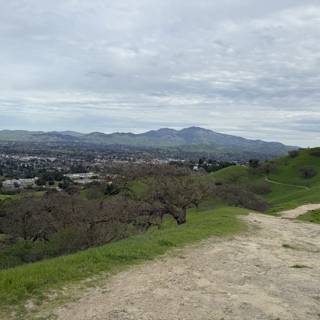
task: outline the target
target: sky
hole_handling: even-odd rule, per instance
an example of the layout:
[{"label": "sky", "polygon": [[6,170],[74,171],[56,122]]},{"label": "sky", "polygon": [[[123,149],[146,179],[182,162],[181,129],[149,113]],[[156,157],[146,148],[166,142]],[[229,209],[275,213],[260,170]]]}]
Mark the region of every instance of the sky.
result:
[{"label": "sky", "polygon": [[0,0],[0,129],[55,130],[71,130],[83,132],[142,132],[163,127],[178,128],[197,126],[248,138],[282,142],[293,145],[308,146],[320,145],[320,0],[312,0],[142,0]]}]

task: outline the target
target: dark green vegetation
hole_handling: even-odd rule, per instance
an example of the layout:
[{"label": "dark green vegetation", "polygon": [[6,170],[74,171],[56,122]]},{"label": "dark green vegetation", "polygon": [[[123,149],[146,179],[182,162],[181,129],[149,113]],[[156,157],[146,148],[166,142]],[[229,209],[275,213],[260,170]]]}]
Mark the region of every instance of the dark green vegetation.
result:
[{"label": "dark green vegetation", "polygon": [[0,234],[4,235],[0,245],[0,269],[11,268],[22,264],[71,253],[91,247],[101,245],[146,232],[152,226],[161,227],[164,215],[168,214],[172,216],[178,225],[186,223],[187,219],[186,213],[188,208],[197,207],[201,204],[210,202],[223,203],[232,206],[243,207],[263,212],[269,208],[267,202],[250,191],[227,184],[217,185],[213,182],[207,181],[203,175],[193,175],[189,169],[172,166],[144,167],[136,167],[130,166],[123,170],[121,175],[110,184],[100,183],[95,183],[83,189],[71,186],[62,192],[50,191],[39,197],[18,197],[14,199],[0,202]]},{"label": "dark green vegetation", "polygon": [[180,155],[193,154],[210,156],[211,155],[228,160],[247,160],[251,157],[257,157],[263,159],[283,155],[295,148],[286,146],[280,143],[269,142],[265,142],[258,140],[250,140],[235,136],[217,133],[212,131],[196,127],[191,127],[179,131],[165,128],[155,131],[150,131],[142,134],[120,133],[105,134],[97,132],[87,134],[83,134],[72,132],[40,132],[18,131],[0,131],[0,141],[15,142],[56,143],[73,145],[78,144],[83,144],[101,146],[119,145],[133,147],[137,147],[166,149],[170,153]]},{"label": "dark green vegetation", "polygon": [[127,266],[149,260],[165,253],[170,249],[178,247],[213,236],[226,236],[246,229],[245,225],[238,220],[236,216],[248,212],[240,208],[220,208],[213,210],[209,210],[200,206],[198,210],[194,208],[188,212],[188,223],[178,226],[171,217],[165,219],[161,229],[151,228],[144,234],[132,237],[103,246],[87,250],[71,255],[57,258],[0,271],[0,305],[17,304],[24,301],[28,298],[43,295],[46,289],[52,289],[61,288],[62,285],[87,278],[101,272],[113,272],[118,271]]},{"label": "dark green vegetation", "polygon": [[211,178],[217,181],[231,183],[240,187],[246,188],[262,196],[271,205],[270,212],[277,212],[286,209],[290,209],[306,203],[320,203],[320,163],[319,148],[300,150],[289,155],[289,156],[268,161],[262,162],[251,162],[249,167],[245,166],[235,166],[224,169],[212,174]]},{"label": "dark green vegetation", "polygon": [[299,248],[290,244],[283,244],[282,247],[288,249],[295,250],[299,250]]},{"label": "dark green vegetation", "polygon": [[298,220],[310,222],[320,224],[320,210],[314,210],[312,211],[311,211],[298,217]]},{"label": "dark green vegetation", "polygon": [[0,201],[3,200],[13,198],[13,196],[9,195],[0,194]]}]

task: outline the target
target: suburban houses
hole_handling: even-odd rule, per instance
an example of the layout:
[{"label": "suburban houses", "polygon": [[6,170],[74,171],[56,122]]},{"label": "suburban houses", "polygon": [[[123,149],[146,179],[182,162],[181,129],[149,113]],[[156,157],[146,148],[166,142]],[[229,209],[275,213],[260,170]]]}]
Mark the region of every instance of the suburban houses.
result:
[{"label": "suburban houses", "polygon": [[36,187],[36,180],[37,182],[38,178],[31,178],[29,179],[18,179],[4,180],[2,183],[2,188],[5,190],[25,189]]}]

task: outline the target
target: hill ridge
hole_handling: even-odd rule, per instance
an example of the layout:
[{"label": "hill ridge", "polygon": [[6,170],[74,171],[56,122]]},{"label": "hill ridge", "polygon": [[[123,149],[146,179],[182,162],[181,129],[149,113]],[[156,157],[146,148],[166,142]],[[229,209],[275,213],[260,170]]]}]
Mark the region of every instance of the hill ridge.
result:
[{"label": "hill ridge", "polygon": [[80,133],[72,131],[51,131],[47,132],[41,131],[11,130],[4,130],[0,131],[0,141],[31,142],[69,142],[102,145],[124,145],[136,147],[165,148],[178,148],[190,152],[229,153],[241,153],[246,152],[262,154],[273,156],[285,155],[290,150],[297,149],[297,147],[289,146],[279,142],[271,142],[260,140],[254,140],[245,138],[238,136],[222,133],[199,127],[192,127],[184,128],[179,130],[168,128],[162,128],[141,133],[122,132],[106,133],[100,132]]}]

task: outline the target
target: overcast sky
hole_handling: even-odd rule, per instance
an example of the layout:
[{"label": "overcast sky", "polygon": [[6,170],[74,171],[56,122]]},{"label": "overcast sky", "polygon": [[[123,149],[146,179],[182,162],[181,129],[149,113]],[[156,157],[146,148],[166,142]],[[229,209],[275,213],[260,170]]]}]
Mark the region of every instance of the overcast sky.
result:
[{"label": "overcast sky", "polygon": [[103,132],[124,131],[141,132],[162,127],[180,128],[194,125],[245,137],[279,141],[290,144],[308,146],[320,145],[320,0],[107,0],[0,0],[0,129],[99,131]]}]

